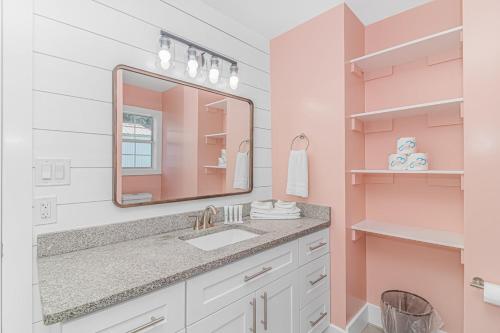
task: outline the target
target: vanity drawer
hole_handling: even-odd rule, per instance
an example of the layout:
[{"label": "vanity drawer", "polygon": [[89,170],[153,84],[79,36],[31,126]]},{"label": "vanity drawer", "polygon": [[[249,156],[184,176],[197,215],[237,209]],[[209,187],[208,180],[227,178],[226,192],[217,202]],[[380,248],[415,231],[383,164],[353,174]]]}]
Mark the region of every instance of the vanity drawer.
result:
[{"label": "vanity drawer", "polygon": [[175,285],[132,300],[74,320],[62,323],[58,332],[63,333],[113,333],[134,332],[163,333],[175,333],[184,330],[185,306],[185,283],[180,283]]},{"label": "vanity drawer", "polygon": [[253,292],[281,276],[291,272],[298,267],[298,241],[293,241],[288,243],[244,259],[231,264],[203,274],[193,278],[187,281],[187,321],[188,325],[193,323]]},{"label": "vanity drawer", "polygon": [[311,261],[320,257],[329,252],[329,229],[325,229],[303,237],[299,239],[299,265],[303,265]]},{"label": "vanity drawer", "polygon": [[300,303],[300,307],[302,308],[313,300],[318,298],[325,293],[327,293],[330,287],[330,258],[329,254],[326,254],[321,257],[303,266],[299,270],[299,281]]},{"label": "vanity drawer", "polygon": [[320,333],[329,327],[330,321],[330,297],[329,293],[325,293],[321,296],[310,303],[300,311],[300,333]]}]

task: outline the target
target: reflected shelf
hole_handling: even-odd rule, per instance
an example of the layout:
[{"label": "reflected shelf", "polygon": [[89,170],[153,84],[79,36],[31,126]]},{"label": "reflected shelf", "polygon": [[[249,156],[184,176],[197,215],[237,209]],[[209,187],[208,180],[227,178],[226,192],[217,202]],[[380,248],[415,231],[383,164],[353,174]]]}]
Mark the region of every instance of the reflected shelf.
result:
[{"label": "reflected shelf", "polygon": [[397,170],[375,169],[355,169],[350,171],[353,174],[413,174],[436,175],[464,175],[464,170],[428,170],[422,171],[400,170],[402,171]]}]

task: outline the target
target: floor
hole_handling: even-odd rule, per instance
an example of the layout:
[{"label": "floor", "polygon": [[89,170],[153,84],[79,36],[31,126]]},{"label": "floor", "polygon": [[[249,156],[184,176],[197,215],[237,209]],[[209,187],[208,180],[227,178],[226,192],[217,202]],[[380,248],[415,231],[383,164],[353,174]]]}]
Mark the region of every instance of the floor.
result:
[{"label": "floor", "polygon": [[368,326],[364,329],[362,333],[383,333],[383,330],[380,329],[374,326],[368,325],[370,326]]}]

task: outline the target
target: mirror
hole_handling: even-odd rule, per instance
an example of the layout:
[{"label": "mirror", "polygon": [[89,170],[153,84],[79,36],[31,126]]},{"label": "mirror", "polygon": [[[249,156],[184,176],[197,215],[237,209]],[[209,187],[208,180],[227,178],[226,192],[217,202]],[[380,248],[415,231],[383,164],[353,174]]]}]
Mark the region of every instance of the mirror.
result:
[{"label": "mirror", "polygon": [[253,103],[246,99],[126,66],[122,65],[116,67],[113,73],[114,145],[114,203],[121,207],[144,205],[211,197],[247,193],[252,190],[253,149],[252,138]]}]

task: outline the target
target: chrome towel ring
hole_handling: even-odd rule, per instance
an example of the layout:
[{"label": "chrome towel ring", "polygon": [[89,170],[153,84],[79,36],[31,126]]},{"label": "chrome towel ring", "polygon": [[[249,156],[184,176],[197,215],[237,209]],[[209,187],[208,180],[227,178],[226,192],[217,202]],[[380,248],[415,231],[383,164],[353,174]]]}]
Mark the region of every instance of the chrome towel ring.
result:
[{"label": "chrome towel ring", "polygon": [[[243,147],[241,146],[247,143],[248,143],[249,145],[250,141],[249,139],[244,139],[246,140],[242,140],[239,145],[238,152],[242,153],[241,148]],[[250,149],[250,146],[247,148]],[[247,153],[249,151],[248,149]]]},{"label": "chrome towel ring", "polygon": [[307,143],[305,150],[308,150],[308,148],[310,144],[309,138],[303,133],[300,134],[294,137],[292,141],[290,146],[290,150],[293,150],[293,146],[297,139],[298,140],[305,140]]}]

